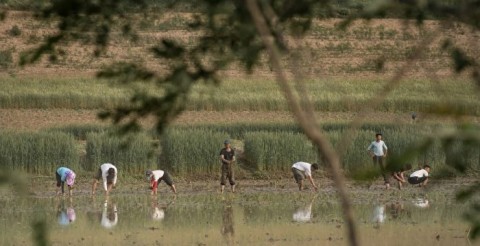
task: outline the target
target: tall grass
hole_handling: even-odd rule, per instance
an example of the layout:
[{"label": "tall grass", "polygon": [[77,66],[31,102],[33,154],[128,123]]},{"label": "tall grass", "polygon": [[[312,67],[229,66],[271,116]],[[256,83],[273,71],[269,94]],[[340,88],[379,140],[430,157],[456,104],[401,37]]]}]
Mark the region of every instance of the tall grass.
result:
[{"label": "tall grass", "polygon": [[218,172],[220,166],[219,163],[219,154],[222,147],[223,149],[223,141],[229,138],[227,134],[221,131],[185,129],[187,130],[169,129],[161,138],[161,145],[162,153],[159,167],[171,170],[180,175],[210,175],[214,172]]},{"label": "tall grass", "polygon": [[122,138],[109,132],[104,132],[100,133],[91,133],[87,134],[86,156],[86,161],[84,169],[90,171],[96,171],[102,163],[113,163],[122,174],[142,174],[147,169],[155,165],[155,157],[154,140],[150,137],[144,134],[133,135]]},{"label": "tall grass", "polygon": [[79,158],[75,145],[75,141],[72,136],[58,132],[25,133],[3,132],[0,135],[0,165],[6,169],[21,171],[37,174],[44,174],[49,175],[53,174],[57,167],[66,166],[76,170],[79,168],[78,162]]}]

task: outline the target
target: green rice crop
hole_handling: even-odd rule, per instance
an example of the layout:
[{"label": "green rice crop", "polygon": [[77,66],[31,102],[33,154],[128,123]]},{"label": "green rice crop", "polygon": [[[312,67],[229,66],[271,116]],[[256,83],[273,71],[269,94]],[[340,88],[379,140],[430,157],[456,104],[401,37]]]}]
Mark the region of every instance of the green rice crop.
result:
[{"label": "green rice crop", "polygon": [[91,133],[96,133],[108,131],[110,128],[107,126],[97,125],[91,124],[87,124],[85,125],[69,125],[60,127],[56,127],[48,129],[46,130],[49,132],[63,132],[74,136],[76,140],[86,140],[88,134]]},{"label": "green rice crop", "polygon": [[[233,138],[233,147],[237,149],[238,166],[256,174],[289,175],[291,164],[297,161],[317,162],[323,165],[322,159],[300,129],[294,123],[249,124],[231,124],[180,126],[172,126],[159,139],[150,132],[132,136],[123,139],[99,126],[84,127],[78,126],[51,129],[41,133],[2,133],[0,153],[1,163],[12,170],[23,170],[33,173],[47,173],[53,170],[59,165],[65,165],[90,172],[96,170],[100,164],[113,161],[125,174],[142,174],[144,169],[159,168],[170,171],[181,177],[211,177],[218,172],[219,166],[218,155],[225,139]],[[323,124],[323,129],[336,150],[342,153],[341,160],[342,167],[351,177],[362,178],[359,176],[371,174],[378,175],[378,171],[367,154],[366,148],[374,139],[375,132],[382,132],[388,148],[389,158],[400,154],[419,143],[425,138],[453,127],[433,124],[410,124],[406,125],[386,124],[365,124],[359,129],[348,148],[339,145],[339,140],[343,136],[348,125],[344,123]],[[462,163],[473,172],[480,170],[480,149],[456,144],[446,147],[436,139],[431,147],[409,162],[415,167],[426,163],[433,167],[433,173],[438,176],[454,175],[453,166]],[[83,141],[82,134],[86,134],[86,146]],[[159,142],[161,147],[157,150],[154,145]]]},{"label": "green rice crop", "polygon": [[[180,132],[203,132],[207,134],[220,133],[231,137],[243,142],[244,146],[244,155],[247,166],[253,167],[256,171],[268,171],[278,173],[288,172],[291,163],[302,160],[322,163],[320,158],[318,158],[316,152],[311,144],[302,133],[301,129],[295,124],[227,124],[195,126],[189,126],[188,130],[184,127],[173,127]],[[336,149],[344,153],[341,157],[343,168],[348,172],[355,172],[360,169],[370,168],[373,166],[365,148],[374,140],[375,132],[382,132],[389,149],[389,155],[399,155],[425,138],[448,127],[434,124],[429,125],[417,124],[410,125],[384,124],[366,124],[361,127],[347,150],[342,150],[337,141],[342,137],[348,125],[343,123],[324,124],[323,129]],[[421,155],[414,159],[411,164],[415,167],[424,164],[431,164],[435,170],[445,169],[447,163],[451,164],[447,158],[445,151],[437,139],[431,147]],[[469,149],[468,155],[464,156],[462,160],[471,168],[476,169],[480,168],[478,164],[480,151],[476,149]],[[202,158],[203,152],[196,158]],[[220,142],[221,137],[215,141]]]},{"label": "green rice crop", "polygon": [[227,123],[209,124],[187,125],[171,126],[172,129],[180,130],[184,130],[193,129],[197,131],[207,131],[224,132],[228,134],[231,138],[236,139],[245,139],[245,136],[247,133],[259,131],[278,132],[289,132],[298,133],[302,131],[296,124],[290,123],[246,123],[242,122],[240,123]]},{"label": "green rice crop", "polygon": [[66,166],[76,171],[79,167],[79,158],[75,146],[75,141],[73,137],[65,133],[55,132],[28,133],[2,132],[0,135],[0,164],[3,168],[13,170],[23,171],[36,174],[53,174],[56,169],[61,166]]},{"label": "green rice crop", "polygon": [[154,153],[154,140],[150,137],[144,134],[131,135],[122,138],[109,132],[105,132],[101,133],[91,133],[87,134],[86,156],[85,170],[92,171],[97,170],[100,165],[104,163],[112,163],[119,169],[119,173],[134,174],[142,174],[147,169],[153,166],[155,162]]},{"label": "green rice crop", "polygon": [[[130,90],[126,87],[118,85],[113,86],[105,80],[85,79],[42,79],[10,78],[2,77],[0,81],[0,86],[5,89],[0,92],[0,108],[54,108],[93,109],[110,108],[127,102],[134,90],[143,90],[148,89],[149,93],[155,93],[155,89],[150,85],[143,85],[135,84]],[[408,112],[412,111],[429,112],[439,106],[450,107],[455,110],[472,115],[480,115],[480,105],[475,85],[470,81],[462,79],[441,81],[413,80],[405,81],[391,93],[381,105],[377,105],[375,110],[385,112]],[[219,87],[200,85],[194,87],[186,109],[197,111],[207,110],[222,111],[287,111],[288,107],[274,80],[227,80]],[[385,82],[381,80],[373,80],[351,79],[345,80],[332,79],[328,80],[313,80],[304,82],[316,111],[340,112],[347,111],[356,111],[380,91]]]},{"label": "green rice crop", "polygon": [[224,140],[230,138],[227,134],[221,131],[216,132],[211,130],[199,130],[189,129],[184,130],[170,129],[161,137],[161,148],[162,152],[159,167],[165,169],[174,171],[176,174],[181,175],[209,175],[219,170],[219,154],[223,144]]},{"label": "green rice crop", "polygon": [[317,161],[317,157],[316,152],[312,145],[303,134],[285,132],[281,133],[263,132],[252,132],[245,135],[244,147],[245,155],[250,165],[252,165],[257,171],[281,172],[285,172],[289,171],[292,163],[299,161],[307,161],[312,163]]},{"label": "green rice crop", "polygon": [[93,79],[71,78],[67,79],[31,78],[22,78],[0,77],[0,85],[4,88],[0,94],[0,108],[38,108],[42,109],[55,108],[87,109],[102,108],[109,108],[119,104],[128,100],[128,92],[123,87],[112,87],[107,81]]}]

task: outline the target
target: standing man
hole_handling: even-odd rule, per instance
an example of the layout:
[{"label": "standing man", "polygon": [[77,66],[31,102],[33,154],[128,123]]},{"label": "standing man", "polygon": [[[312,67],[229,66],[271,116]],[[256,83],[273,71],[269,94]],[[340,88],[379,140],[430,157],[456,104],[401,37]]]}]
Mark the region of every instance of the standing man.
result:
[{"label": "standing man", "polygon": [[384,159],[386,158],[388,149],[386,145],[382,139],[382,134],[377,132],[376,136],[376,140],[371,143],[367,149],[367,150],[369,154],[373,160],[374,165],[379,165],[384,181],[384,182],[386,189],[389,189],[390,187],[388,174],[386,172],[384,164]]},{"label": "standing man", "polygon": [[150,187],[152,190],[151,195],[157,195],[158,186],[159,184],[162,180],[169,186],[170,186],[171,190],[176,194],[176,188],[171,177],[168,172],[161,170],[156,170],[152,171],[147,169],[146,174],[147,177],[150,181]]},{"label": "standing man", "polygon": [[94,195],[96,190],[96,189],[97,184],[99,181],[102,177],[104,190],[106,191],[106,196],[108,196],[112,188],[116,185],[117,177],[117,169],[113,164],[109,163],[104,163],[99,168],[97,173],[94,177],[94,179],[92,189],[92,195]]},{"label": "standing man", "polygon": [[60,167],[55,172],[57,184],[56,185],[59,189],[57,192],[57,196],[60,192],[60,188],[61,190],[62,195],[64,195],[64,186],[66,182],[69,190],[69,196],[73,195],[72,194],[73,185],[75,180],[76,175],[75,174],[72,170],[66,167]]},{"label": "standing man", "polygon": [[221,171],[221,191],[223,194],[225,186],[227,177],[229,181],[229,182],[231,186],[232,193],[236,192],[235,191],[235,185],[233,167],[233,163],[235,160],[235,154],[234,149],[231,148],[231,145],[229,140],[225,140],[224,142],[224,146],[225,146],[220,152],[220,160],[222,164]]},{"label": "standing man", "polygon": [[297,162],[293,164],[292,169],[293,175],[295,180],[298,185],[300,191],[304,190],[303,189],[303,179],[307,178],[310,181],[316,192],[318,189],[313,180],[312,175],[312,171],[318,170],[318,164],[315,163],[311,164],[306,162]]}]

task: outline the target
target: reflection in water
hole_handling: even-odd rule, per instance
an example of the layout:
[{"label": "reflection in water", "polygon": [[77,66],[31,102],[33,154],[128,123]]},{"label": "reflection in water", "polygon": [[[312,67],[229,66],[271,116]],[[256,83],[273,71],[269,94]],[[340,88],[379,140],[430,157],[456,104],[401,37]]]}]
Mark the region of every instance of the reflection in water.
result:
[{"label": "reflection in water", "polygon": [[[405,203],[402,201],[392,201],[391,203],[379,204],[375,205],[373,211],[373,216],[372,221],[374,224],[374,228],[379,228],[381,224],[387,223],[387,216],[389,220],[389,223],[395,220],[405,220],[410,221],[412,218],[412,208],[410,203]],[[412,204],[416,207],[425,208],[430,203],[425,199],[415,199]]]},{"label": "reflection in water", "polygon": [[385,222],[386,218],[385,209],[385,205],[381,204],[380,205],[376,205],[374,208],[373,215],[373,222],[375,223],[379,226],[381,224]]},{"label": "reflection in water", "polygon": [[233,209],[231,201],[225,201],[223,205],[222,222],[222,224],[221,233],[224,238],[226,245],[234,245],[234,233],[235,235],[234,226]]},{"label": "reflection in water", "polygon": [[[309,213],[309,203],[313,194],[299,194],[293,197],[297,201],[292,203],[292,194],[287,192],[271,193],[258,193],[253,194],[225,195],[225,201],[221,201],[218,194],[205,193],[179,197],[173,206],[165,209],[163,205],[170,201],[173,196],[158,198],[158,211],[163,209],[164,215],[163,221],[153,221],[152,214],[156,211],[151,196],[143,194],[110,197],[105,208],[105,198],[97,196],[96,201],[87,196],[73,197],[73,206],[69,205],[68,197],[65,197],[63,206],[61,196],[50,199],[40,198],[24,198],[0,199],[0,215],[2,222],[0,228],[0,245],[28,245],[30,239],[24,236],[32,233],[30,225],[32,219],[41,216],[49,216],[49,235],[52,241],[59,245],[66,240],[79,245],[194,245],[203,244],[212,245],[293,244],[306,241],[308,245],[341,245],[344,241],[337,240],[327,241],[330,236],[334,239],[342,237],[344,225],[337,221],[343,217],[340,203],[328,201],[330,194],[319,194],[312,205],[310,216],[298,216],[312,219],[306,223],[293,222],[292,217],[299,205],[304,206],[305,214]],[[427,245],[462,245],[460,236],[466,239],[465,232],[469,227],[460,217],[469,204],[455,203],[451,195],[427,197],[430,208],[423,209],[416,207],[413,202],[415,197],[408,193],[401,197],[396,194],[357,200],[353,207],[360,226],[365,245],[383,245],[396,244],[408,245],[411,239]],[[57,214],[64,218],[69,216],[67,210],[71,206],[79,217],[68,227],[58,225]],[[113,229],[105,229],[101,224],[102,218],[107,219],[110,212],[115,219],[113,203],[115,203],[118,211],[118,222]],[[382,221],[380,232],[373,229],[374,223],[372,222],[374,211],[378,214],[376,221]],[[440,234],[440,240],[435,239],[436,234]]]},{"label": "reflection in water", "polygon": [[172,200],[167,204],[159,204],[157,200],[156,199],[152,200],[152,213],[151,218],[156,221],[162,221],[165,217],[165,210],[170,206],[174,204],[176,199],[176,196],[174,196]]},{"label": "reflection in water", "polygon": [[400,202],[392,202],[388,208],[389,208],[389,213],[392,219],[398,219],[404,212],[405,211],[404,204]]},{"label": "reflection in water", "polygon": [[75,211],[73,207],[73,202],[71,197],[70,196],[68,207],[65,206],[65,202],[64,198],[58,205],[57,208],[57,213],[58,223],[61,225],[68,225],[72,223],[76,220],[76,216]]},{"label": "reflection in water", "polygon": [[312,211],[313,203],[316,197],[316,194],[309,203],[301,207],[297,208],[295,212],[293,214],[293,220],[296,222],[309,222],[312,218]]},{"label": "reflection in water", "polygon": [[156,221],[160,221],[164,219],[165,215],[164,208],[159,208],[158,205],[155,205],[153,209],[152,218],[152,219]]},{"label": "reflection in water", "polygon": [[430,205],[429,201],[426,198],[420,197],[413,199],[413,205],[419,208],[428,208]]},{"label": "reflection in water", "polygon": [[118,221],[117,208],[115,203],[108,203],[108,200],[105,200],[103,210],[102,212],[101,223],[102,226],[108,229],[112,228],[116,225]]}]

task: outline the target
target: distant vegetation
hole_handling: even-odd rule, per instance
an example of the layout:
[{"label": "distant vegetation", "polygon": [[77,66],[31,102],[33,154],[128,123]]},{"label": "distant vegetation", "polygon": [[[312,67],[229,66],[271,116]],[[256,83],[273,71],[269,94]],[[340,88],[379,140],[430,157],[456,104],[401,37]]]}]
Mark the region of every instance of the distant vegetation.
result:
[{"label": "distant vegetation", "polygon": [[[298,127],[292,124],[216,124],[214,125],[180,126],[170,128],[160,139],[154,132],[132,136],[122,139],[107,130],[100,132],[101,127],[90,127],[91,133],[83,131],[86,136],[86,141],[75,141],[73,134],[80,131],[70,127],[68,132],[59,128],[37,133],[25,133],[3,132],[0,141],[0,153],[2,165],[13,170],[20,170],[38,174],[50,175],[56,167],[65,165],[76,169],[79,174],[86,174],[95,170],[98,165],[105,162],[112,162],[117,164],[123,175],[139,176],[147,168],[161,168],[170,171],[180,177],[188,177],[199,178],[216,176],[218,171],[218,154],[223,145],[223,141],[229,138],[234,140],[234,145],[237,149],[238,166],[242,174],[265,178],[282,177],[289,174],[288,170],[292,163],[300,160],[322,163],[322,159],[316,153],[312,145],[301,133]],[[344,170],[353,178],[363,178],[358,175],[366,170],[375,170],[366,153],[366,148],[373,139],[376,132],[383,132],[391,156],[398,154],[413,146],[426,137],[435,133],[449,130],[449,126],[416,124],[406,125],[382,124],[368,124],[362,127],[342,157]],[[411,163],[415,167],[427,163],[433,167],[433,173],[437,178],[457,175],[447,163],[454,161],[449,154],[456,150],[447,149],[438,142]],[[480,149],[471,149],[462,158],[470,170],[476,173],[480,170]],[[322,127],[335,145],[343,134],[346,124],[327,124]]]}]

